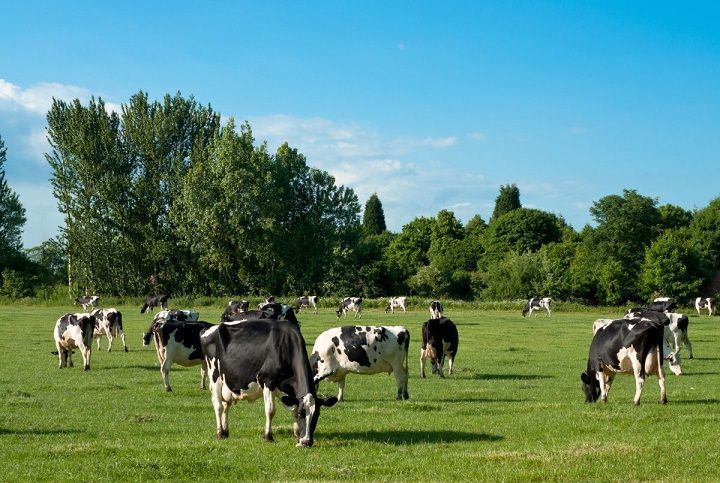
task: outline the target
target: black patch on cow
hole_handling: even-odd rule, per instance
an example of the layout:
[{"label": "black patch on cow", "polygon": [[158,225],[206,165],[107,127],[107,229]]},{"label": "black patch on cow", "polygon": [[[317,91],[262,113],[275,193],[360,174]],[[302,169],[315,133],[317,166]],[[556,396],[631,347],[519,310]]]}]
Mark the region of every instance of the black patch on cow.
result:
[{"label": "black patch on cow", "polygon": [[406,336],[405,332],[404,331],[400,331],[397,338],[398,345],[403,346],[405,342]]},{"label": "black patch on cow", "polygon": [[368,326],[366,326],[365,329],[366,332],[370,332],[371,328]]},{"label": "black patch on cow", "polygon": [[678,328],[685,333],[687,333],[688,328],[689,324],[689,320],[687,316],[683,315],[684,316],[680,317],[677,323]]},{"label": "black patch on cow", "polygon": [[336,347],[339,347],[340,343],[338,337],[334,337],[331,339],[333,343]]},{"label": "black patch on cow", "polygon": [[188,348],[192,348],[193,350],[188,357],[189,360],[199,360],[203,359],[203,353],[200,344],[199,335],[201,330],[204,330],[204,327],[198,327],[194,325],[183,323],[174,333],[175,341]]},{"label": "black patch on cow", "polygon": [[376,327],[373,332],[374,332],[376,340],[382,342],[388,339],[389,337],[387,334],[386,328],[384,327]]},{"label": "black patch on cow", "polygon": [[371,365],[368,355],[364,347],[368,346],[366,333],[362,332],[360,327],[346,326],[341,328],[341,333],[340,338],[342,341],[345,348],[345,354],[350,362],[355,362],[362,366],[370,367]]},{"label": "black patch on cow", "polygon": [[377,352],[377,346],[373,346],[373,351]]},{"label": "black patch on cow", "polygon": [[322,361],[320,358],[318,351],[314,351],[311,355],[309,359],[310,364],[313,372],[313,374],[317,374],[318,370],[318,366]]}]

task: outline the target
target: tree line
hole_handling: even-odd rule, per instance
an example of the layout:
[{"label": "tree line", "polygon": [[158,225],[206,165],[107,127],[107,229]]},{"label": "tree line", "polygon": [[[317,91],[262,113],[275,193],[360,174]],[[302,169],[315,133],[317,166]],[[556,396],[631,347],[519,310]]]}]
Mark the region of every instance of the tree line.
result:
[{"label": "tree line", "polygon": [[214,296],[312,293],[372,297],[404,294],[465,299],[505,300],[541,295],[558,299],[615,305],[631,301],[643,301],[660,294],[686,300],[698,294],[712,295],[720,288],[716,275],[720,267],[720,197],[701,209],[690,211],[629,190],[593,202],[590,212],[596,224],[577,231],[556,214],[523,207],[516,184],[501,186],[492,215],[487,222],[477,215],[464,224],[450,210],[442,210],[433,217],[415,217],[397,233],[387,230],[381,201],[374,193],[362,209],[354,190],[337,184],[329,173],[309,166],[305,157],[286,143],[271,153],[266,143],[257,143],[247,122],[237,126],[232,118],[223,122],[218,112],[178,93],[153,102],[141,91],[115,112],[108,112],[101,98],[87,102],[54,100],[47,117],[51,182],[64,223],[58,236],[24,252],[19,246],[25,211],[3,177],[6,153],[0,137],[0,270],[4,279],[0,295],[15,297],[46,293],[59,283],[68,287],[70,293],[84,292],[128,296],[162,292]]}]

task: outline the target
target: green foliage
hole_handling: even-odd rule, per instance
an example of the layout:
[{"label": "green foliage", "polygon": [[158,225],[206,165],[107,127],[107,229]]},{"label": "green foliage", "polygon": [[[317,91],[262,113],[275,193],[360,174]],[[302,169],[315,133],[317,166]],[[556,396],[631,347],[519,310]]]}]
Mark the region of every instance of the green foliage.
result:
[{"label": "green foliage", "polygon": [[556,215],[536,209],[518,208],[507,213],[492,221],[485,234],[485,248],[486,258],[488,262],[502,259],[506,253],[512,251],[520,253],[538,251],[544,244],[561,241],[563,234],[564,221]]},{"label": "green foliage", "polygon": [[386,231],[386,226],[385,217],[381,201],[379,199],[375,192],[366,202],[363,214],[363,222],[362,224],[364,233],[370,235],[378,235]]},{"label": "green foliage", "polygon": [[436,298],[447,296],[450,290],[451,285],[451,281],[436,268],[431,266],[423,266],[418,269],[416,273],[408,281],[408,285],[412,293],[422,296]]},{"label": "green foliage", "polygon": [[491,223],[498,219],[502,216],[516,209],[521,208],[519,188],[514,184],[507,185],[501,185],[498,197],[496,198],[494,210],[490,220]]},{"label": "green foliage", "polygon": [[0,137],[0,269],[12,264],[11,259],[18,256],[22,245],[21,241],[22,229],[26,221],[25,210],[20,202],[17,194],[10,188],[5,177],[5,170],[4,166],[7,159],[7,150],[1,136]]},{"label": "green foliage", "polygon": [[25,274],[11,269],[4,269],[2,272],[2,286],[0,286],[0,296],[9,297],[7,298],[15,299],[32,296],[33,295],[32,284],[32,279]]},{"label": "green foliage", "polygon": [[[404,226],[399,234],[393,238],[385,252],[385,256],[389,269],[396,280],[404,281],[417,272],[420,267],[425,266],[429,263],[428,253],[430,248],[433,228],[435,222],[434,218],[419,217],[414,219]],[[395,292],[400,294],[402,286]]]},{"label": "green foliage", "polygon": [[691,242],[687,228],[678,230],[668,230],[654,242],[646,252],[641,274],[643,292],[649,300],[657,295],[670,296],[677,300],[687,300],[697,295],[703,281],[703,276],[700,264],[700,253]]},{"label": "green foliage", "polygon": [[537,295],[539,289],[542,285],[542,274],[539,261],[539,255],[527,252],[523,253],[509,252],[502,261],[491,265],[482,275],[483,282],[485,287],[482,293],[482,299],[489,300],[525,299]]},{"label": "green foliage", "polygon": [[689,226],[692,223],[693,217],[692,213],[678,206],[670,204],[666,204],[657,208],[661,218],[661,223],[664,230],[671,229],[675,229]]},{"label": "green foliage", "polygon": [[720,268],[720,197],[711,201],[708,206],[696,212],[690,227],[690,232],[691,242],[699,251],[704,272],[709,277],[713,276]]}]

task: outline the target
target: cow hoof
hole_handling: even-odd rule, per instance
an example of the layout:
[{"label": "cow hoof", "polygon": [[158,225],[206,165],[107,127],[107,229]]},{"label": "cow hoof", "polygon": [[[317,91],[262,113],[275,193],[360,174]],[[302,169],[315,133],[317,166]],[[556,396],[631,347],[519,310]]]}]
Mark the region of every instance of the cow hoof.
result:
[{"label": "cow hoof", "polygon": [[304,439],[300,439],[296,446],[297,447],[310,447],[313,445],[313,441],[308,439],[302,438]]},{"label": "cow hoof", "polygon": [[408,400],[409,398],[409,394],[406,392],[403,393],[403,398],[404,400]]},{"label": "cow hoof", "polygon": [[129,352],[128,348],[126,346],[124,349],[125,352]]},{"label": "cow hoof", "polygon": [[664,398],[660,400],[661,404],[667,404],[667,398]]},{"label": "cow hoof", "polygon": [[265,442],[274,442],[274,439],[272,434],[270,433],[266,433],[263,438]]},{"label": "cow hoof", "polygon": [[216,436],[219,441],[220,440],[228,438],[229,434],[229,431],[227,430],[221,430],[216,433]]},{"label": "cow hoof", "polygon": [[166,390],[166,392],[172,392],[171,386],[170,388],[169,386],[165,388]]},{"label": "cow hoof", "polygon": [[89,371],[90,370],[90,366],[88,365],[89,366],[84,366],[84,369],[85,371]]}]

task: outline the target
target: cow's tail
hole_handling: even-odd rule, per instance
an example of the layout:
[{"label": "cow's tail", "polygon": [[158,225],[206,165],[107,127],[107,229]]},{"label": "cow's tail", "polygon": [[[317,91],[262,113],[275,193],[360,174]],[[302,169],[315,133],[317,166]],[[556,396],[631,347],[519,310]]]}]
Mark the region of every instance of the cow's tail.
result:
[{"label": "cow's tail", "polygon": [[122,322],[122,314],[119,310],[117,313],[117,324],[119,329],[124,331],[123,325]]},{"label": "cow's tail", "polygon": [[404,363],[406,372],[407,371],[409,371],[409,353],[410,337],[410,333],[408,329],[405,329],[406,334],[405,347],[405,363]]}]

